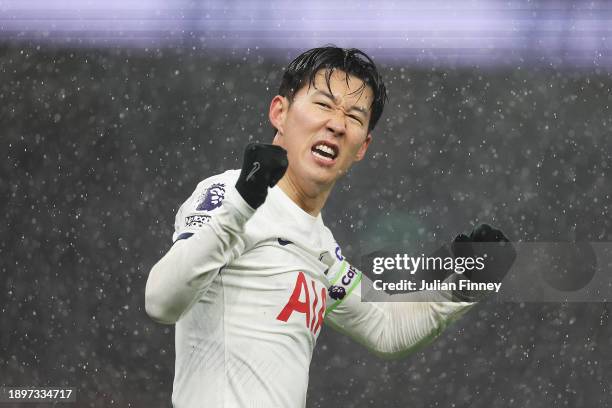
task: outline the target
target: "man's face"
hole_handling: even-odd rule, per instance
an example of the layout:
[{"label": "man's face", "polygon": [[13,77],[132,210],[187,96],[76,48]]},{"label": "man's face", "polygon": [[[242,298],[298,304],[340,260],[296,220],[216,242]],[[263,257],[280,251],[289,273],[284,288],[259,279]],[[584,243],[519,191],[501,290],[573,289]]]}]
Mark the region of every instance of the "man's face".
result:
[{"label": "man's face", "polygon": [[291,105],[285,97],[278,96],[273,99],[270,109],[270,119],[278,132],[273,142],[287,150],[289,163],[288,176],[306,188],[322,188],[331,187],[335,181],[349,169],[354,162],[362,159],[371,140],[371,136],[368,131],[373,95],[372,89],[368,86],[362,89],[363,81],[342,71],[333,71],[328,89],[325,78],[325,70],[320,70],[315,77],[314,86],[304,86],[295,95]]}]

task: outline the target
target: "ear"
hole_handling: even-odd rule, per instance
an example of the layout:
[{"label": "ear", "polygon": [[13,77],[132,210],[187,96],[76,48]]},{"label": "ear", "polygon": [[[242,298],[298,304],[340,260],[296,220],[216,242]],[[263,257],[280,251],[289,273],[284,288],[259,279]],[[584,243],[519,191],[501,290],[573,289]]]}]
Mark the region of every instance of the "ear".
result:
[{"label": "ear", "polygon": [[359,149],[355,156],[355,161],[359,161],[363,159],[368,148],[372,140],[372,136],[369,132],[365,140]]},{"label": "ear", "polygon": [[284,124],[287,110],[289,106],[288,99],[280,95],[276,95],[272,100],[270,104],[269,113],[269,119],[273,127],[277,129],[277,134],[284,134]]}]

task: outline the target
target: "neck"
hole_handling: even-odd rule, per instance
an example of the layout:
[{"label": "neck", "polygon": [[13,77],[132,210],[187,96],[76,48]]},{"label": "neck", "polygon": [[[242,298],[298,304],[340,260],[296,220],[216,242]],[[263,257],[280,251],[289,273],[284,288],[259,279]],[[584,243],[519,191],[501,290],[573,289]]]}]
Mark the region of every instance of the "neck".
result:
[{"label": "neck", "polygon": [[308,190],[297,183],[288,171],[278,183],[278,185],[288,197],[307,213],[314,217],[318,216],[325,204],[333,186],[333,185],[325,189],[321,189],[315,188]]}]

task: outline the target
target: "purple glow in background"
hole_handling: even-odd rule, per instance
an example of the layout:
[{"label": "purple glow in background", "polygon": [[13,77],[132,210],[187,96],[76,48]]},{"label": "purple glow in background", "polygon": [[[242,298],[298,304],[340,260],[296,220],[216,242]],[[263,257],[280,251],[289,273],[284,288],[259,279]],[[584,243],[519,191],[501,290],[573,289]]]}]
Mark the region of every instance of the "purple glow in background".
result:
[{"label": "purple glow in background", "polygon": [[128,47],[135,48],[180,47],[196,47],[202,49],[247,49],[270,55],[284,55],[286,50],[300,50],[328,43],[362,48],[379,59],[415,64],[494,65],[550,64],[555,66],[612,67],[612,2],[537,1],[410,1],[404,2],[382,1],[323,1],[297,2],[279,1],[257,2],[252,1],[126,0],[46,0],[0,0],[0,42],[65,45],[72,47]]}]

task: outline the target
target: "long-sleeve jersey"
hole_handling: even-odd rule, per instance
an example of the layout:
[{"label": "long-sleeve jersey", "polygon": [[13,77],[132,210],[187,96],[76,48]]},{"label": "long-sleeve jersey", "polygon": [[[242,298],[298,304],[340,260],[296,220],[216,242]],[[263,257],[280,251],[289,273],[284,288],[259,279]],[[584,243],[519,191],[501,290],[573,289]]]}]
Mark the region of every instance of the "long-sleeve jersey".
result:
[{"label": "long-sleeve jersey", "polygon": [[154,319],[166,323],[176,323],[175,341],[176,359],[172,401],[175,408],[209,407],[300,408],[305,407],[309,367],[316,340],[325,323],[350,336],[377,354],[394,357],[405,354],[430,341],[450,322],[473,304],[453,302],[443,296],[437,301],[401,303],[394,302],[372,303],[361,302],[360,281],[366,278],[345,260],[331,232],[325,227],[321,215],[314,217],[305,212],[278,187],[271,188],[265,203],[255,212],[242,198],[234,187],[240,170],[231,170],[204,180],[177,213],[172,248],[151,270],[146,289],[146,310]]}]

